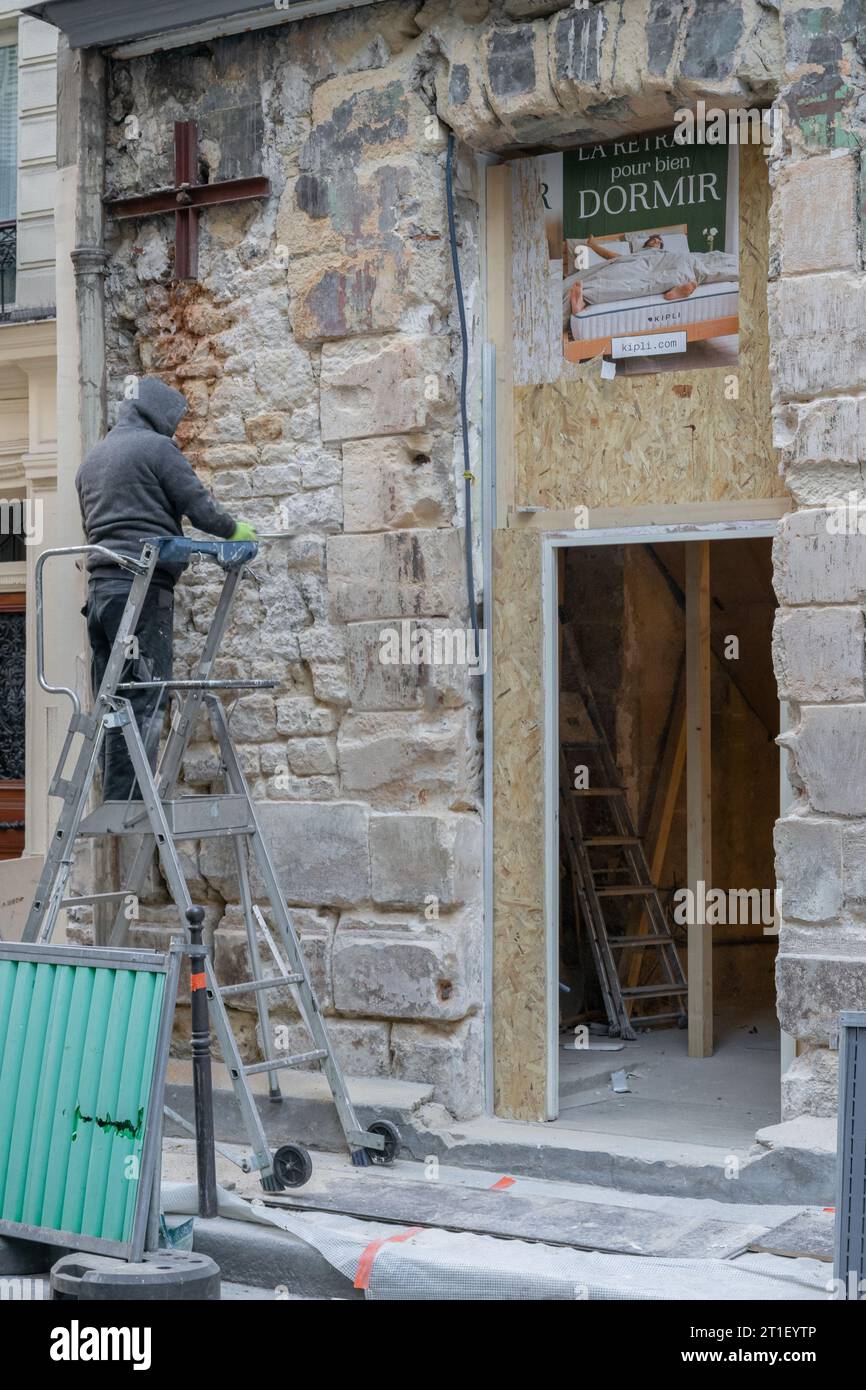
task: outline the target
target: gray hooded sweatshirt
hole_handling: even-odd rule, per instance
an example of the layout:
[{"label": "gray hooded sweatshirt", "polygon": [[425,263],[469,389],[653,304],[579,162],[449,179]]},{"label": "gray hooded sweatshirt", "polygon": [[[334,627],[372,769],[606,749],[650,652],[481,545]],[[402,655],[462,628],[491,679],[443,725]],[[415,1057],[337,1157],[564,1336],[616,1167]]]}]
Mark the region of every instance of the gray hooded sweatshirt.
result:
[{"label": "gray hooded sweatshirt", "polygon": [[[183,535],[181,520],[185,516],[199,530],[227,540],[234,532],[237,521],[214,500],[171,437],[188,407],[183,394],[154,377],[139,379],[137,399],[124,402],[117,423],[86,456],[75,478],[87,543],[100,544],[128,556],[139,557],[143,537]],[[91,555],[86,562],[91,579],[117,579],[129,574],[99,555]],[[172,588],[183,566],[158,566],[153,581]]]}]

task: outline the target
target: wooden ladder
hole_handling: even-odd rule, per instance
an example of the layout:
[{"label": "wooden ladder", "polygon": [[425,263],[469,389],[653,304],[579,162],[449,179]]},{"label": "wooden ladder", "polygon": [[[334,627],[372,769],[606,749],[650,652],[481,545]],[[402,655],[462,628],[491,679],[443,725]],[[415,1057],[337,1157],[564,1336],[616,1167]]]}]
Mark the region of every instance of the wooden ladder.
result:
[{"label": "wooden ladder", "polygon": [[[612,1034],[628,1039],[637,1037],[629,1013],[631,1001],[668,998],[673,1005],[670,1010],[640,1016],[641,1025],[675,1022],[685,1027],[686,1015],[682,1001],[687,994],[687,984],[657,887],[652,880],[642,840],[635,828],[621,780],[573,633],[563,624],[563,644],[576,675],[578,688],[592,732],[591,738],[569,740],[560,744],[560,801],[563,836],[572,879],[586,928]],[[654,985],[622,985],[618,963],[632,951],[658,950],[664,980]],[[609,931],[604,905],[618,899],[641,899],[647,930],[634,933]],[[592,800],[604,800],[612,827],[611,833],[586,834],[578,806]],[[588,787],[575,789],[572,753],[589,754],[597,766],[590,771]],[[622,863],[616,869],[593,867],[593,850],[621,853]],[[608,881],[618,872],[627,875],[625,882]]]}]

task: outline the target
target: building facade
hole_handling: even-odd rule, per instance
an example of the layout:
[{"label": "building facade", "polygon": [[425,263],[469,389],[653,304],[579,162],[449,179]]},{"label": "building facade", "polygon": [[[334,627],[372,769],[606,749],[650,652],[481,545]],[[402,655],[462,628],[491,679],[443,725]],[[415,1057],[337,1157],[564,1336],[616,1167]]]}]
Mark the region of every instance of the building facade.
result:
[{"label": "building facade", "polygon": [[[453,1117],[553,1118],[559,1017],[557,705],[549,693],[555,642],[554,551],[580,526],[642,540],[645,525],[702,528],[678,539],[709,542],[737,524],[774,532],[775,651],[789,792],[775,834],[782,923],[776,964],[777,1012],[785,1037],[782,1116],[829,1116],[834,1106],[832,1035],[837,1010],[866,1004],[866,924],[860,852],[866,833],[863,624],[866,539],[827,523],[841,500],[862,497],[864,342],[862,129],[864,5],[858,0],[726,0],[377,4],[359,7],[220,5],[156,35],[122,3],[81,25],[65,0],[28,7],[61,29],[70,106],[59,164],[69,234],[57,289],[78,346],[59,400],[70,426],[68,474],[137,375],[154,372],[184,391],[191,406],[179,437],[200,475],[233,512],[283,539],[267,542],[234,617],[223,672],[275,677],[279,690],[240,699],[231,720],[347,1071],[426,1083]],[[526,449],[541,387],[517,349],[533,328],[520,296],[534,271],[524,236],[523,167],[539,153],[662,130],[699,101],[716,108],[753,107],[775,112],[773,142],[740,162],[757,306],[740,341],[741,418],[722,414],[723,380],[708,373],[700,390],[678,373],[637,399],[646,428],[690,439],[687,502],[661,464],[646,500],[622,495],[616,483],[642,446],[622,443],[592,364],[566,376],[585,418],[608,420],[607,477],[591,487],[576,465],[545,482],[546,445]],[[270,195],[202,213],[197,277],[176,279],[174,218],[115,219],[102,203],[175,185],[173,122],[197,122],[199,182],[266,175]],[[233,867],[212,840],[189,852],[187,865],[218,961],[248,979]],[[178,656],[181,673],[207,626],[215,585],[205,569],[181,585]],[[482,607],[486,673],[455,657],[455,639],[469,628],[465,492],[476,523],[471,562]],[[467,314],[466,467],[461,419],[462,336],[447,213],[448,134],[452,131],[456,244]],[[749,419],[767,433],[762,487],[741,476],[738,454]],[[142,937],[170,930],[174,912],[156,876],[139,915]],[[187,787],[207,790],[219,770],[214,746],[203,736],[183,767]],[[74,544],[78,522],[66,511],[63,538]]]},{"label": "building facade", "polygon": [[[0,531],[0,625],[2,629],[2,763],[0,767],[0,894],[5,910],[17,914],[20,900],[31,892],[32,870],[49,834],[49,812],[45,795],[48,759],[57,752],[48,704],[42,699],[35,676],[33,567],[41,545],[46,544],[56,523],[57,455],[56,402],[56,328],[54,190],[56,133],[56,29],[10,5],[0,8],[0,423]],[[31,863],[17,863],[23,853]]]}]

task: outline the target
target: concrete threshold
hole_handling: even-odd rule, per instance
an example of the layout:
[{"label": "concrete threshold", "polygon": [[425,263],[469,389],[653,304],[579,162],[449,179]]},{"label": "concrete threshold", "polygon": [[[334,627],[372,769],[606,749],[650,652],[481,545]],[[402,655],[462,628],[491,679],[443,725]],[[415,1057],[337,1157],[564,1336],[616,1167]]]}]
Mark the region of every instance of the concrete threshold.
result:
[{"label": "concrete threshold", "polygon": [[[347,1078],[348,1091],[364,1125],[382,1117],[398,1125],[402,1139],[402,1156],[509,1174],[581,1183],[628,1192],[707,1198],[729,1203],[790,1203],[825,1206],[835,1201],[836,1121],[804,1118],[760,1130],[752,1147],[739,1150],[678,1141],[637,1138],[484,1117],[458,1123],[432,1099],[434,1087],[382,1078]],[[273,1148],[292,1141],[325,1152],[344,1152],[343,1138],[324,1075],[298,1071],[282,1081],[284,1098],[280,1105],[269,1101],[265,1076],[252,1077],[253,1089],[268,1139]],[[214,1064],[215,1130],[220,1141],[244,1145],[246,1137],[224,1065]],[[166,1103],[191,1122],[193,1113],[190,1063],[172,1059],[167,1082]],[[166,1120],[166,1134],[183,1135]]]}]

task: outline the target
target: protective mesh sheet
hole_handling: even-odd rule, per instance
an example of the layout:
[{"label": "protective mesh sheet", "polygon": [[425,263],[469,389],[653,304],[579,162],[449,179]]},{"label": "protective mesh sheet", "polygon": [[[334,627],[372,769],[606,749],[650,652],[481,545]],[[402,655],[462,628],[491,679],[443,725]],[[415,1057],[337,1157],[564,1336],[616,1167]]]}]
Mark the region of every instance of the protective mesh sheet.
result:
[{"label": "protective mesh sheet", "polygon": [[[666,1259],[603,1254],[438,1229],[424,1229],[404,1239],[409,1228],[326,1213],[287,1211],[248,1201],[219,1189],[219,1215],[279,1227],[311,1245],[353,1284],[366,1251],[367,1299],[399,1301],[621,1300],[794,1301],[826,1299],[830,1267],[811,1260],[782,1260],[774,1256],[752,1255],[733,1262],[709,1259]],[[193,1184],[163,1184],[164,1211],[194,1213],[198,1204]],[[370,1246],[381,1241],[371,1258]]]}]

